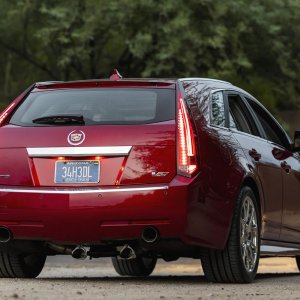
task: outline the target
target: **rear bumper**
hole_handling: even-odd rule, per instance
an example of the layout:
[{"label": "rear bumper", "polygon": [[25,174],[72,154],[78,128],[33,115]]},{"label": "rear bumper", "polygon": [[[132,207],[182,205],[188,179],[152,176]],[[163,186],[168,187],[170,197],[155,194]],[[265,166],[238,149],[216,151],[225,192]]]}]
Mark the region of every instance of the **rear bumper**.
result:
[{"label": "rear bumper", "polygon": [[79,189],[47,188],[30,188],[7,186],[0,186],[0,226],[4,226],[10,229],[15,239],[43,240],[67,244],[95,244],[105,241],[139,239],[145,226],[151,225],[157,228],[162,238],[176,238],[185,239],[187,203],[187,188],[186,184],[170,185],[154,185]]}]

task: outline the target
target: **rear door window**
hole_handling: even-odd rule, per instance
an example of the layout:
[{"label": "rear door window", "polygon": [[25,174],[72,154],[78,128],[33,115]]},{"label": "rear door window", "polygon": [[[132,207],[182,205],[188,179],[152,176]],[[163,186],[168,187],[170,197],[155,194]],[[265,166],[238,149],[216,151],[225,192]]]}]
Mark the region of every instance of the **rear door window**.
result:
[{"label": "rear door window", "polygon": [[[33,120],[49,116],[57,116],[61,115],[72,116],[82,116],[84,120],[85,125],[109,125],[144,124],[160,122],[175,119],[175,90],[171,89],[154,89],[150,88],[146,89],[118,88],[110,89],[106,87],[101,89],[75,89],[55,90],[36,92],[31,93],[20,106],[13,115],[9,123],[22,126],[45,126],[45,124],[36,124]],[[55,121],[52,125],[66,125],[64,124],[55,124]]]},{"label": "rear door window", "polygon": [[229,124],[230,128],[236,130],[253,135],[258,136],[259,136],[259,132],[254,120],[251,115],[251,114],[243,100],[238,94],[233,94],[229,93],[228,95],[229,117]]},{"label": "rear door window", "polygon": [[265,133],[267,139],[272,142],[282,146],[289,149],[290,147],[290,143],[287,137],[287,136],[283,130],[277,123],[269,113],[260,105],[254,101],[248,98],[246,98],[246,99],[250,105],[253,110],[263,129]]}]

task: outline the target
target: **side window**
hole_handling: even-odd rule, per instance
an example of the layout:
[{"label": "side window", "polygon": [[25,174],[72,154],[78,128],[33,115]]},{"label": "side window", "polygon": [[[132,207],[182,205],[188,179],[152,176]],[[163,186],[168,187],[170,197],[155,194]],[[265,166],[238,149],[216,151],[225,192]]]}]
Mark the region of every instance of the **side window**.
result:
[{"label": "side window", "polygon": [[225,108],[224,101],[223,92],[219,91],[212,94],[211,105],[211,124],[213,125],[225,127],[226,126],[225,117]]},{"label": "side window", "polygon": [[234,119],[231,111],[229,111],[229,128],[233,129],[238,130],[236,123]]},{"label": "side window", "polygon": [[240,131],[243,132],[254,135],[259,136],[259,133],[254,121],[247,107],[243,101],[243,99],[238,95],[232,95],[228,94],[229,116],[229,125],[231,129],[235,129]]},{"label": "side window", "polygon": [[247,100],[254,112],[264,130],[268,140],[282,146],[286,148],[290,148],[290,144],[284,132],[283,131],[277,124],[266,110],[261,107],[261,106],[250,99],[246,98]]}]

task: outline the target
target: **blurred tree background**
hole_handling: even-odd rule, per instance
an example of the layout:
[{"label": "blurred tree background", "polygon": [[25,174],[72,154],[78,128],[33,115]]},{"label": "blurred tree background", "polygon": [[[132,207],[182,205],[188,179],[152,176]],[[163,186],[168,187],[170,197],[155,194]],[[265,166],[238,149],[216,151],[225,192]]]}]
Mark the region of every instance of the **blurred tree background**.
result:
[{"label": "blurred tree background", "polygon": [[299,86],[300,70],[300,0],[189,0],[184,1],[172,0],[4,0],[0,1],[0,107],[5,105],[32,83],[38,81],[83,79],[108,77],[113,69],[117,68],[124,77],[209,77],[227,80],[244,88],[256,96],[272,111],[300,108]]}]

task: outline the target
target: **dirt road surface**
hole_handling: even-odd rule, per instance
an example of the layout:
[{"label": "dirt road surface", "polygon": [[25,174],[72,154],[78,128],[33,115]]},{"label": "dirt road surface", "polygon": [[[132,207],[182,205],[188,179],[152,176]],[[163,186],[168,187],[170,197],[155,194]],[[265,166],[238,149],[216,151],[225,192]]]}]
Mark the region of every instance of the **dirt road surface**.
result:
[{"label": "dirt road surface", "polygon": [[117,276],[108,259],[103,259],[88,261],[76,261],[72,259],[50,258],[39,278],[33,280],[5,279],[0,279],[0,299],[41,299],[45,300],[52,299],[58,300],[79,299],[148,299],[252,299],[300,299],[300,275],[293,258],[282,258],[262,259],[257,278],[253,284],[240,285],[234,284],[213,284],[205,281],[200,264],[197,260],[182,259],[173,263],[159,262],[153,275],[148,278],[126,278]]}]

